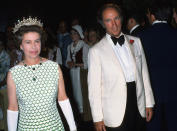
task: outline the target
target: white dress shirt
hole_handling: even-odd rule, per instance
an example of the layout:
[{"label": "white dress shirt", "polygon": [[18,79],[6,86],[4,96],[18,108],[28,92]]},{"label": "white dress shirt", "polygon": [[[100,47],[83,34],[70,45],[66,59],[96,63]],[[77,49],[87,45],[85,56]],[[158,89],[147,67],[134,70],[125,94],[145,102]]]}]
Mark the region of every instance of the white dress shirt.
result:
[{"label": "white dress shirt", "polygon": [[156,20],[151,24],[153,25],[157,23],[167,23],[167,21],[162,21]]},{"label": "white dress shirt", "polygon": [[138,24],[136,25],[130,30],[130,35],[137,27],[141,26]]},{"label": "white dress shirt", "polygon": [[[130,82],[135,81],[135,78],[133,70],[133,61],[131,56],[130,55],[130,50],[125,43],[126,41],[124,43],[121,47],[118,43],[115,46],[112,40],[110,35],[108,34],[106,34],[106,37],[109,42],[111,45],[118,59],[118,61],[119,61],[122,68],[125,76],[126,82]],[[123,35],[121,32],[120,36]]]}]

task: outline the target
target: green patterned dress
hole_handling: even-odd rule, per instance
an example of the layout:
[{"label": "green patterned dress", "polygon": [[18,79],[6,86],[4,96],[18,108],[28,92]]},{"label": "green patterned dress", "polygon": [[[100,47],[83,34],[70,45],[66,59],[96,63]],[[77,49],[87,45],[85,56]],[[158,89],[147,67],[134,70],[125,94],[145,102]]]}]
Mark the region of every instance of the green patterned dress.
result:
[{"label": "green patterned dress", "polygon": [[18,131],[64,131],[64,128],[60,117],[58,111],[56,103],[57,94],[58,90],[58,81],[59,77],[58,64],[49,60],[48,60],[40,64],[30,66],[18,65],[10,69],[14,81],[16,85],[16,91],[18,102],[19,108],[19,112]]}]

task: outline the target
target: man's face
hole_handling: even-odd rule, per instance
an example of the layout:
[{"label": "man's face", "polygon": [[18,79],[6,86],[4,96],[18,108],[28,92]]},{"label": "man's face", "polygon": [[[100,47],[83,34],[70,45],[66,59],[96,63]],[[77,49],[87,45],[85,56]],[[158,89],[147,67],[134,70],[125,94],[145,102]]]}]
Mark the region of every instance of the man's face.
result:
[{"label": "man's face", "polygon": [[173,17],[177,25],[177,15],[175,9],[173,9]]},{"label": "man's face", "polygon": [[127,29],[130,31],[133,27],[134,26],[132,22],[132,18],[129,18],[127,22]]},{"label": "man's face", "polygon": [[66,33],[66,23],[65,22],[61,22],[59,25],[59,29],[60,33]]},{"label": "man's face", "polygon": [[121,32],[121,28],[122,24],[121,23],[121,19],[117,11],[113,8],[108,8],[104,10],[102,14],[103,22],[105,26],[106,30],[106,32],[112,36],[118,37],[119,36]]},{"label": "man's face", "polygon": [[150,24],[152,24],[154,21],[152,15],[148,9],[148,11],[146,15]]}]

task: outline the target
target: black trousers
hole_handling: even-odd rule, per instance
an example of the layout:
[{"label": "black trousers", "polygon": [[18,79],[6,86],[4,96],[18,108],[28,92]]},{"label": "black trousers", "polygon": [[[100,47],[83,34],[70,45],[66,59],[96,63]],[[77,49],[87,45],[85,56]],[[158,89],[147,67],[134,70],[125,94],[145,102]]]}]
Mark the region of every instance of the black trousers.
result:
[{"label": "black trousers", "polygon": [[145,118],[142,118],[139,112],[137,105],[136,87],[136,86],[135,82],[128,82],[127,85],[127,100],[125,114],[123,120],[123,121],[119,127],[112,128],[108,127],[106,127],[106,131],[146,131],[145,120]]}]

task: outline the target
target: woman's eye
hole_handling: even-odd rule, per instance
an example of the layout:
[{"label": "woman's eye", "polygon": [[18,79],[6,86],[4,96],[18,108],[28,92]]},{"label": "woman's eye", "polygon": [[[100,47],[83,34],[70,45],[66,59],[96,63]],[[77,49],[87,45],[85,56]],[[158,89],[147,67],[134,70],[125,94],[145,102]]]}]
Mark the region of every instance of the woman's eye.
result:
[{"label": "woman's eye", "polygon": [[30,41],[26,41],[27,44],[30,44]]}]

